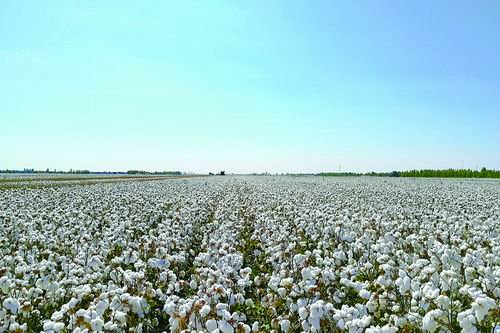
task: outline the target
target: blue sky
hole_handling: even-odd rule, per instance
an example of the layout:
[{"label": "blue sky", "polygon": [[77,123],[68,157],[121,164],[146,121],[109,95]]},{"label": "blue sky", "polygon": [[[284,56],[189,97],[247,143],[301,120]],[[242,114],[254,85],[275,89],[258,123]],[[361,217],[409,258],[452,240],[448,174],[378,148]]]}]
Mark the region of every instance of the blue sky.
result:
[{"label": "blue sky", "polygon": [[336,170],[369,171],[421,168],[500,167],[500,1],[488,1],[166,1],[5,1],[0,1],[0,168],[123,170],[127,169],[250,172],[312,172]]}]

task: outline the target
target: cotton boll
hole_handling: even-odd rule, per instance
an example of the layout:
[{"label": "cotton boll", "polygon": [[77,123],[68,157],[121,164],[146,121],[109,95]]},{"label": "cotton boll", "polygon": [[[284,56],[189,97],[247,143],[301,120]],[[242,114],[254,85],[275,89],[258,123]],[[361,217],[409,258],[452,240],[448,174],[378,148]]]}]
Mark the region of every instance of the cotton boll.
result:
[{"label": "cotton boll", "polygon": [[360,297],[365,298],[363,299],[369,300],[371,296],[371,293],[365,289],[361,289],[359,292]]},{"label": "cotton boll", "polygon": [[211,319],[206,322],[206,327],[208,331],[208,332],[212,332],[216,330],[218,328],[216,320]]},{"label": "cotton boll", "polygon": [[488,297],[484,296],[485,297],[478,297],[472,304],[472,308],[478,321],[481,322],[487,314],[489,310],[495,308],[496,304],[494,300]]},{"label": "cotton boll", "polygon": [[9,297],[4,300],[2,304],[5,309],[9,310],[12,314],[16,314],[18,312],[20,305],[19,301],[18,300],[11,297]]},{"label": "cotton boll", "polygon": [[205,305],[199,310],[199,314],[200,312],[201,317],[205,317],[206,316],[210,313],[211,309],[209,305]]},{"label": "cotton boll", "polygon": [[59,322],[55,322],[57,323],[54,323],[53,327],[54,331],[58,332],[64,329],[65,327],[64,323]]},{"label": "cotton boll", "polygon": [[106,300],[101,300],[96,306],[96,311],[98,315],[98,316],[102,316],[104,313],[107,308],[108,310],[109,304],[110,303]]},{"label": "cotton boll", "polygon": [[107,321],[109,322],[106,322],[104,326],[104,330],[109,331],[114,331],[116,330],[118,326],[114,323],[111,321]]},{"label": "cotton boll", "polygon": [[441,295],[436,298],[436,302],[441,309],[448,309],[451,303],[450,298],[444,295]]},{"label": "cotton boll", "polygon": [[317,303],[312,304],[310,307],[310,318],[318,319],[322,317],[324,312],[323,307],[322,305],[317,302]]},{"label": "cotton boll", "polygon": [[288,332],[288,331],[290,327],[290,321],[286,319],[285,319],[280,322],[280,327],[282,332]]},{"label": "cotton boll", "polygon": [[0,290],[5,294],[7,294],[8,293],[10,289],[11,281],[7,276],[3,276],[1,277],[0,278]]},{"label": "cotton boll", "polygon": [[301,323],[301,324],[303,331],[307,332],[308,330],[309,332],[310,327],[309,322],[307,320],[303,320]]},{"label": "cotton boll", "polygon": [[234,332],[234,328],[225,320],[222,320],[218,321],[219,330],[223,333],[232,333]]},{"label": "cotton boll", "polygon": [[469,332],[473,333],[477,332],[477,328],[475,327],[476,321],[476,319],[474,315],[470,309],[465,311],[458,313],[457,318],[458,323],[459,321],[459,326],[461,327],[463,332]]},{"label": "cotton boll", "polygon": [[285,298],[286,294],[287,294],[287,290],[285,288],[281,287],[280,289],[279,287],[277,291],[280,296],[280,297]]},{"label": "cotton boll", "polygon": [[299,315],[300,318],[303,319],[307,319],[308,315],[309,315],[308,310],[304,307],[300,307],[298,311]]},{"label": "cotton boll", "polygon": [[281,279],[280,283],[280,287],[281,286],[285,288],[289,288],[292,287],[293,283],[293,278],[283,278],[285,279]]},{"label": "cotton boll", "polygon": [[314,333],[315,332],[319,331],[321,328],[320,318],[309,318],[309,320],[308,321],[311,326],[311,330],[312,329]]},{"label": "cotton boll", "polygon": [[196,289],[197,287],[197,282],[195,280],[191,280],[189,286],[190,284],[190,288],[192,289]]},{"label": "cotton boll", "polygon": [[308,268],[303,268],[301,272],[302,277],[305,281],[313,279],[313,275],[311,270]]},{"label": "cotton boll", "polygon": [[422,322],[422,329],[429,332],[435,332],[437,328],[437,323],[432,315],[432,313],[430,312],[423,317]]}]

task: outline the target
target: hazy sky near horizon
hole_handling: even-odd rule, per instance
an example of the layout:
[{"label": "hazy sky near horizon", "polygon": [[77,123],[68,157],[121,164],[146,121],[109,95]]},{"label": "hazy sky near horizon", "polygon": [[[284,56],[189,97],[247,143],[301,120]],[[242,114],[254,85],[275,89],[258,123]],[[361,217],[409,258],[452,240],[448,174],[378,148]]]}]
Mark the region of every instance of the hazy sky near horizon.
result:
[{"label": "hazy sky near horizon", "polygon": [[496,1],[180,1],[5,1],[0,1],[0,168],[122,170],[126,169],[247,172],[310,172],[342,170],[361,171],[423,168],[500,167],[500,2]]}]

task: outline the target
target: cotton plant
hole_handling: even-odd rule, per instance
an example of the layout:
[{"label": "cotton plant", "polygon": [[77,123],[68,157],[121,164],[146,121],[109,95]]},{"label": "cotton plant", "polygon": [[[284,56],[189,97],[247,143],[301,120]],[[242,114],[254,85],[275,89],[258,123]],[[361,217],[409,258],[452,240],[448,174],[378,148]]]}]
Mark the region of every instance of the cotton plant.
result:
[{"label": "cotton plant", "polygon": [[162,181],[132,182],[51,188],[0,190],[0,332],[148,332],[152,331],[229,333],[270,332],[487,332],[500,317],[500,233],[500,192],[496,183],[487,182],[358,178],[327,179],[312,177],[213,177]]}]

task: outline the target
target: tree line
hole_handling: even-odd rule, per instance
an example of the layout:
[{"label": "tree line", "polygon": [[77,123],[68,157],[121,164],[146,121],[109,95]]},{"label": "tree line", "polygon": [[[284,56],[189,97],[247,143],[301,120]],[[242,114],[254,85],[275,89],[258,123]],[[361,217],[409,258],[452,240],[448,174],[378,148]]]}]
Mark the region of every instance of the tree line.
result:
[{"label": "tree line", "polygon": [[381,172],[355,173],[356,172],[326,172],[315,174],[318,176],[336,176],[340,177],[351,176],[368,176],[391,177],[413,177],[446,178],[500,178],[500,170],[491,170],[484,167],[480,170],[464,169],[428,169],[416,170],[418,169],[403,171]]}]

